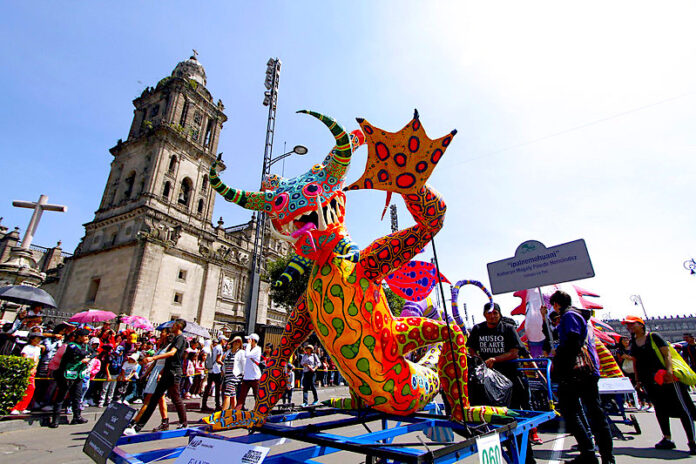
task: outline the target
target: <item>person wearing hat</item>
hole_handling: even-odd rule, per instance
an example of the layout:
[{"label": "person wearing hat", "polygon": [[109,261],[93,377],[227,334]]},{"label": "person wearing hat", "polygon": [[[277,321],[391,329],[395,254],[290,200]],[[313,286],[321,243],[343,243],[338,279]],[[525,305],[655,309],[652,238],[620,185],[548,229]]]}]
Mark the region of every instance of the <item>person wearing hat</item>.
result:
[{"label": "person wearing hat", "polygon": [[94,403],[88,396],[94,394],[95,387],[89,388],[93,385],[91,380],[95,378],[101,369],[101,361],[99,358],[99,350],[101,342],[98,337],[93,337],[89,340],[88,351],[88,355],[91,359],[84,376],[81,401],[82,406],[90,406]]},{"label": "person wearing hat", "polygon": [[[668,344],[660,335],[654,332],[647,332],[644,320],[638,316],[628,315],[622,322],[632,336],[630,352],[635,361],[634,368],[638,387],[644,387],[654,407],[657,420],[663,435],[662,440],[655,445],[656,449],[668,450],[676,448],[676,444],[671,440],[670,417],[676,417],[680,419],[686,433],[690,455],[696,455],[696,448],[694,424],[696,417],[696,408],[688,392],[687,387],[674,376],[671,355]],[[655,348],[661,353],[664,362],[658,358]]]},{"label": "person wearing hat", "polygon": [[214,385],[215,391],[215,410],[220,410],[221,408],[222,369],[224,349],[225,348],[226,338],[222,336],[213,340],[210,356],[206,359],[206,367],[208,370],[208,380],[203,393],[201,403],[201,412],[209,412],[213,411],[207,405],[208,398]]},{"label": "person wearing hat", "polygon": [[[592,328],[588,323],[584,313],[571,306],[571,297],[567,292],[557,291],[550,298],[551,305],[561,316],[558,328],[559,343],[552,364],[552,378],[559,383],[558,389],[559,409],[569,429],[577,441],[580,455],[569,462],[578,464],[597,463],[592,435],[597,443],[603,464],[614,464],[613,447],[612,438],[606,416],[601,407],[598,387],[599,371],[599,361],[594,344],[594,336]],[[582,359],[582,353],[586,353],[591,361],[586,364],[589,368],[585,371],[576,368],[578,359]],[[579,415],[580,400],[585,409],[591,431],[584,426]]]},{"label": "person wearing hat", "polygon": [[[474,326],[467,341],[467,345],[471,353],[482,358],[488,368],[494,369],[507,378],[513,386],[510,404],[512,408],[527,410],[531,409],[529,398],[529,390],[526,378],[518,368],[516,363],[508,362],[518,359],[520,353],[524,347],[514,325],[504,321],[499,304],[489,302],[484,305],[483,310],[485,321]],[[531,464],[535,462],[531,448],[531,441],[541,441],[537,434],[536,430],[532,430],[527,448],[526,463]]]},{"label": "person wearing hat", "polygon": [[258,385],[261,374],[261,370],[260,366],[262,353],[261,349],[258,345],[259,337],[255,332],[250,335],[245,337],[248,343],[244,351],[244,365],[243,378],[238,390],[237,403],[234,409],[241,410],[244,408],[247,395],[249,390],[252,389],[255,399],[258,394]]},{"label": "person wearing hat", "polygon": [[237,389],[242,380],[243,375],[244,351],[242,348],[243,343],[241,337],[235,336],[229,344],[229,348],[224,357],[223,370],[223,384],[222,388],[223,396],[222,410],[234,409],[236,406]]},{"label": "person wearing hat", "polygon": [[138,362],[139,358],[139,352],[133,352],[127,356],[126,362],[122,365],[121,372],[118,374],[116,392],[114,398],[115,402],[122,402],[128,405],[129,403],[125,399],[129,394],[131,389],[134,389],[135,385],[135,380],[139,379],[140,365]]},{"label": "person wearing hat", "polygon": [[30,412],[28,408],[33,398],[35,390],[35,377],[42,350],[40,343],[41,341],[41,334],[30,333],[28,337],[28,342],[21,351],[21,357],[29,359],[34,362],[33,363],[28,385],[27,386],[23,397],[12,409],[10,414],[14,415],[21,414],[27,414]]},{"label": "person wearing hat", "polygon": [[309,344],[305,346],[304,353],[301,358],[300,364],[303,369],[302,383],[303,393],[303,402],[302,406],[308,406],[308,401],[309,391],[311,391],[313,395],[313,405],[318,403],[318,396],[315,384],[315,374],[317,369],[321,366],[321,362],[316,353],[315,354],[313,345]]},{"label": "person wearing hat", "polygon": [[54,400],[52,417],[49,427],[56,429],[59,425],[60,411],[63,400],[67,394],[72,407],[73,417],[71,424],[83,424],[89,421],[81,416],[81,406],[80,402],[82,394],[82,374],[87,367],[90,361],[86,344],[89,339],[90,332],[85,329],[79,329],[75,331],[74,341],[69,343],[61,359],[60,365],[54,373],[54,376],[57,382],[57,392]]},{"label": "person wearing hat", "polygon": [[106,368],[102,365],[102,370],[104,370],[106,375],[106,380],[103,384],[99,400],[98,407],[108,406],[114,398],[117,385],[117,379],[119,376],[125,360],[124,355],[125,348],[119,344],[116,348],[111,351]]}]

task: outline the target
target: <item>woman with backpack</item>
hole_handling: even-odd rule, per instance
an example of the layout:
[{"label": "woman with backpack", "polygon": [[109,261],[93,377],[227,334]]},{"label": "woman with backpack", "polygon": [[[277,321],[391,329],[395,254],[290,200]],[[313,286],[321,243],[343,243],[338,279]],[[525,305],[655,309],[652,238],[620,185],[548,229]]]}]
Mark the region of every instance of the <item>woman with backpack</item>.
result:
[{"label": "woman with backpack", "polygon": [[637,387],[644,387],[654,407],[657,420],[663,435],[663,439],[655,445],[656,449],[670,450],[676,447],[675,443],[671,440],[670,417],[676,417],[680,419],[686,433],[690,455],[696,455],[696,448],[694,422],[696,418],[696,408],[689,395],[687,386],[678,379],[675,375],[673,364],[674,360],[669,348],[669,344],[657,333],[646,331],[645,323],[642,318],[635,316],[627,316],[622,322],[632,335],[631,348],[631,354],[635,360],[634,368],[637,381]]},{"label": "woman with backpack", "polygon": [[82,389],[82,377],[84,372],[87,368],[90,361],[86,344],[89,338],[89,331],[85,329],[78,329],[75,333],[75,341],[68,344],[64,354],[63,354],[59,368],[54,372],[54,376],[57,382],[57,392],[53,406],[53,413],[49,427],[56,429],[59,425],[60,409],[65,396],[67,393],[72,406],[73,418],[71,424],[83,424],[89,421],[81,416],[81,409],[80,404]]}]

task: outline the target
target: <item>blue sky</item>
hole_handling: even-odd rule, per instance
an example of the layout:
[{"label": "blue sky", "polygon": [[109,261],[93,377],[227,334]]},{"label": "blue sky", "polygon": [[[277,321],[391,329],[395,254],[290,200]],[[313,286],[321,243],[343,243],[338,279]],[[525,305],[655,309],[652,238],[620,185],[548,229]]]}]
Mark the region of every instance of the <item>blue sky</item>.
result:
[{"label": "blue sky", "polygon": [[[639,292],[650,315],[695,313],[696,279],[681,267],[684,260],[696,256],[693,196],[696,174],[694,122],[696,118],[696,7],[690,2],[497,2],[223,2],[122,2],[113,5],[78,2],[33,2],[6,6],[0,24],[4,63],[0,84],[4,95],[0,122],[2,169],[0,173],[0,213],[4,226],[26,228],[30,212],[10,207],[12,199],[33,200],[46,193],[50,202],[68,205],[68,214],[45,213],[34,243],[49,247],[61,239],[67,252],[74,249],[98,206],[112,157],[107,150],[127,134],[133,113],[132,99],[166,75],[195,48],[207,72],[209,91],[224,102],[229,119],[223,129],[219,150],[240,168],[223,176],[230,185],[253,190],[259,183],[267,108],[261,106],[265,63],[273,55],[282,59],[275,154],[282,153],[283,142],[307,145],[309,155],[287,159],[285,176],[297,175],[322,159],[333,142],[325,127],[294,111],[305,108],[331,115],[352,130],[357,116],[393,132],[403,126],[417,107],[428,134],[434,139],[456,127],[458,134],[430,180],[448,202],[447,224],[436,240],[444,273],[452,280],[471,278],[487,281],[486,263],[510,257],[519,243],[535,238],[548,246],[585,238],[597,277],[577,284],[600,293],[608,312],[617,317],[635,310],[628,297]],[[349,193],[347,227],[361,247],[389,231],[389,221],[379,222],[384,192],[364,191]],[[223,216],[227,225],[247,221],[250,213],[217,200],[215,218]],[[472,288],[460,295],[477,314],[485,299]],[[366,155],[364,148],[355,157],[349,181],[361,175]],[[514,297],[500,296],[505,312],[516,305]],[[400,224],[411,224],[399,198]]]}]

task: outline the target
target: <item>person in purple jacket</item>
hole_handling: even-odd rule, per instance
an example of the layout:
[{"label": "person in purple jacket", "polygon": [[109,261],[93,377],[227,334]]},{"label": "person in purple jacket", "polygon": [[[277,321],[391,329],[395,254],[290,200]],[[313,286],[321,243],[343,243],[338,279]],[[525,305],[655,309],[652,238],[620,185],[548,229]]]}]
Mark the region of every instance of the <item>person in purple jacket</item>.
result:
[{"label": "person in purple jacket", "polygon": [[[576,439],[581,454],[567,463],[578,464],[592,464],[599,463],[594,451],[593,434],[599,448],[602,464],[614,464],[612,437],[606,417],[601,407],[598,389],[599,369],[599,360],[594,345],[593,331],[589,330],[587,322],[590,316],[571,306],[571,296],[565,292],[557,291],[550,297],[550,302],[554,309],[561,317],[558,329],[559,343],[552,365],[552,377],[558,384],[559,410],[565,421],[569,430]],[[586,345],[593,362],[592,373],[579,374],[573,370],[582,347]],[[586,408],[591,430],[587,430],[580,418],[580,401]]]}]

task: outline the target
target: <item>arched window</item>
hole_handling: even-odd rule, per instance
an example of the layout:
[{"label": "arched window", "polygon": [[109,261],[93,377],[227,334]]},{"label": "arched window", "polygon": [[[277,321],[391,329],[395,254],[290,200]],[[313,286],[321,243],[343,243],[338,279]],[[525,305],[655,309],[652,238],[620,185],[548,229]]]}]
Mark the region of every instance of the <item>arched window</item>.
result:
[{"label": "arched window", "polygon": [[187,177],[182,181],[178,201],[179,204],[183,205],[188,207],[190,199],[192,187],[192,181]]},{"label": "arched window", "polygon": [[204,207],[204,203],[203,199],[201,199],[198,201],[197,212],[198,214],[202,214],[203,212]]},{"label": "arched window", "polygon": [[177,159],[175,155],[172,155],[170,159],[169,167],[168,168],[168,172],[171,174],[175,173],[177,164]]},{"label": "arched window", "polygon": [[201,187],[201,192],[206,192],[208,185],[208,176],[206,175],[204,175],[202,180]]},{"label": "arched window", "polygon": [[204,137],[204,147],[209,147],[211,142],[213,128],[214,126],[214,121],[213,119],[209,119],[207,125],[207,126]]},{"label": "arched window", "polygon": [[169,181],[168,181],[166,182],[165,182],[162,195],[165,199],[169,199],[170,192],[171,188],[171,185]]},{"label": "arched window", "polygon": [[180,118],[179,124],[181,127],[185,127],[186,123],[187,115],[189,107],[189,105],[188,101],[185,101],[183,107],[182,112]]},{"label": "arched window", "polygon": [[124,182],[124,183],[126,187],[124,193],[124,199],[128,199],[130,198],[133,191],[133,188],[136,176],[136,172],[135,171],[131,171],[131,172],[126,178]]}]

